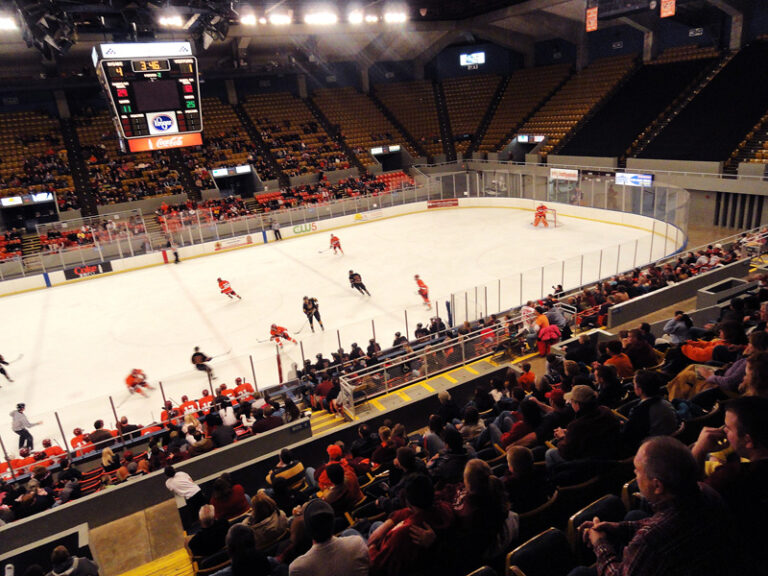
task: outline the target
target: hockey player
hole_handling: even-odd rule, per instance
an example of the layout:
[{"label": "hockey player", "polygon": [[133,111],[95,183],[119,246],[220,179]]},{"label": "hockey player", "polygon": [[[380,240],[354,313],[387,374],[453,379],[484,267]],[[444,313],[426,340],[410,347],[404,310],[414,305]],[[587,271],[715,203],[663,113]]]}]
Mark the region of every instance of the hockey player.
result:
[{"label": "hockey player", "polygon": [[337,251],[341,252],[342,256],[344,254],[343,250],[341,247],[340,241],[338,237],[337,238],[334,234],[330,234],[330,246],[333,250],[334,254],[337,254]]},{"label": "hockey player", "polygon": [[275,342],[282,348],[283,345],[281,339],[287,340],[297,344],[297,341],[290,336],[286,328],[272,324],[270,331],[271,336],[270,340]]},{"label": "hockey player", "polygon": [[9,365],[9,362],[5,361],[5,360],[1,354],[0,356],[0,374],[1,374],[6,377],[6,378],[9,382],[13,382],[14,381],[7,373],[4,367],[5,366]]},{"label": "hockey player", "polygon": [[198,370],[207,372],[209,376],[213,379],[217,378],[213,373],[213,369],[209,366],[205,364],[213,359],[201,352],[199,347],[195,347],[194,352],[191,358],[191,362],[194,364],[196,369]]},{"label": "hockey player", "polygon": [[231,287],[230,283],[222,278],[217,279],[221,293],[227,295],[231,300],[235,297],[240,300],[241,298]]},{"label": "hockey player", "polygon": [[314,333],[313,319],[317,320],[322,330],[324,331],[324,326],[320,316],[318,300],[315,297],[311,298],[306,295],[303,299],[303,311],[307,318],[312,332]]},{"label": "hockey player", "polygon": [[422,298],[425,305],[426,305],[427,309],[431,309],[431,303],[429,297],[429,290],[427,285],[421,280],[419,275],[415,275],[414,278],[417,283],[418,287],[418,293]]},{"label": "hockey player", "polygon": [[183,416],[189,413],[195,414],[199,411],[199,407],[196,401],[189,399],[187,395],[182,395],[180,404],[178,408],[179,413]]},{"label": "hockey player", "polygon": [[126,384],[131,394],[136,393],[146,396],[146,395],[142,388],[152,388],[147,381],[145,373],[139,369],[133,369],[131,373],[126,378]]},{"label": "hockey player", "polygon": [[548,227],[547,216],[547,207],[543,204],[536,207],[534,222],[534,227],[538,227],[539,223],[543,223],[544,227]]},{"label": "hockey player", "polygon": [[353,289],[357,289],[361,294],[366,294],[370,296],[370,293],[362,281],[361,276],[357,273],[350,269],[349,274],[349,278],[350,284]]}]

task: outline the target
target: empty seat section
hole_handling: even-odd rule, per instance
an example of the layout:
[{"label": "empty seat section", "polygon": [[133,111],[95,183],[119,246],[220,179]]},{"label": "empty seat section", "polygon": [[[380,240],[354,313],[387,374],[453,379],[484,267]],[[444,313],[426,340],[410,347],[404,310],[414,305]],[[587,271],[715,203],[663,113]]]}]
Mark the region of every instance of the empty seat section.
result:
[{"label": "empty seat section", "polygon": [[370,153],[370,148],[386,145],[401,145],[414,157],[420,155],[367,95],[361,93],[352,87],[319,89],[312,98],[331,123],[340,126],[344,138],[364,166],[371,166],[376,164]]},{"label": "empty seat section", "polygon": [[500,77],[484,75],[450,79],[443,81],[443,89],[457,153],[464,153],[469,146],[489,106],[500,81]]},{"label": "empty seat section", "polygon": [[597,60],[581,71],[573,75],[553,97],[543,106],[520,128],[519,132],[529,134],[547,135],[547,141],[540,151],[543,156],[547,155],[578,123],[597,104],[633,69],[636,57],[632,55],[625,55]]},{"label": "empty seat section", "polygon": [[375,85],[375,92],[379,98],[405,128],[425,149],[429,155],[443,154],[443,148],[439,123],[432,82],[427,80]]},{"label": "empty seat section", "polygon": [[569,75],[571,68],[569,64],[522,69],[515,71],[510,78],[500,102],[480,144],[478,150],[489,152],[498,150],[508,143],[503,139],[539,106]]}]

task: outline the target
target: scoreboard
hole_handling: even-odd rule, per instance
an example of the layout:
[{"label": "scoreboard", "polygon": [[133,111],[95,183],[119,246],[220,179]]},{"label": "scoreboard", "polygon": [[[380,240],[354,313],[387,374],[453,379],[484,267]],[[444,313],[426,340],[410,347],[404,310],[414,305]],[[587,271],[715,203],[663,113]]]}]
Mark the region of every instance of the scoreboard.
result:
[{"label": "scoreboard", "polygon": [[118,133],[127,144],[128,149],[133,152],[202,145],[202,119],[197,60],[192,54],[190,42],[156,42],[151,43],[117,44],[102,44],[94,48],[92,56],[99,80],[109,98]]}]

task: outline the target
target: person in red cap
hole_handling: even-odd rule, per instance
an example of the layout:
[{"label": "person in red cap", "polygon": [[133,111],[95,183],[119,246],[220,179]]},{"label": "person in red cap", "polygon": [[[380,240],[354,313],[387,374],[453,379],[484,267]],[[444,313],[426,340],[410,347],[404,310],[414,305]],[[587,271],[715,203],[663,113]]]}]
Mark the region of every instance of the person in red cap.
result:
[{"label": "person in red cap", "polygon": [[327,447],[328,463],[321,465],[314,473],[314,478],[320,491],[326,491],[333,487],[333,482],[327,477],[326,467],[330,464],[334,463],[339,464],[344,468],[345,476],[357,478],[356,474],[348,462],[343,456],[343,449],[337,444],[332,444]]}]

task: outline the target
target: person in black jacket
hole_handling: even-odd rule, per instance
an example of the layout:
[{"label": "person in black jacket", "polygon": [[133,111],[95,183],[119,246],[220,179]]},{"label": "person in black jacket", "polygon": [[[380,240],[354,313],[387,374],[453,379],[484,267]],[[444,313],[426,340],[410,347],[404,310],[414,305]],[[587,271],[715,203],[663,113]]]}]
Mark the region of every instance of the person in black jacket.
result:
[{"label": "person in black jacket", "polygon": [[662,376],[657,372],[646,370],[640,370],[635,374],[634,381],[635,394],[640,398],[640,402],[630,411],[629,420],[623,425],[622,438],[625,450],[635,452],[645,438],[653,436],[670,435],[676,431],[679,425],[677,414],[673,406],[658,393],[664,382]]}]

